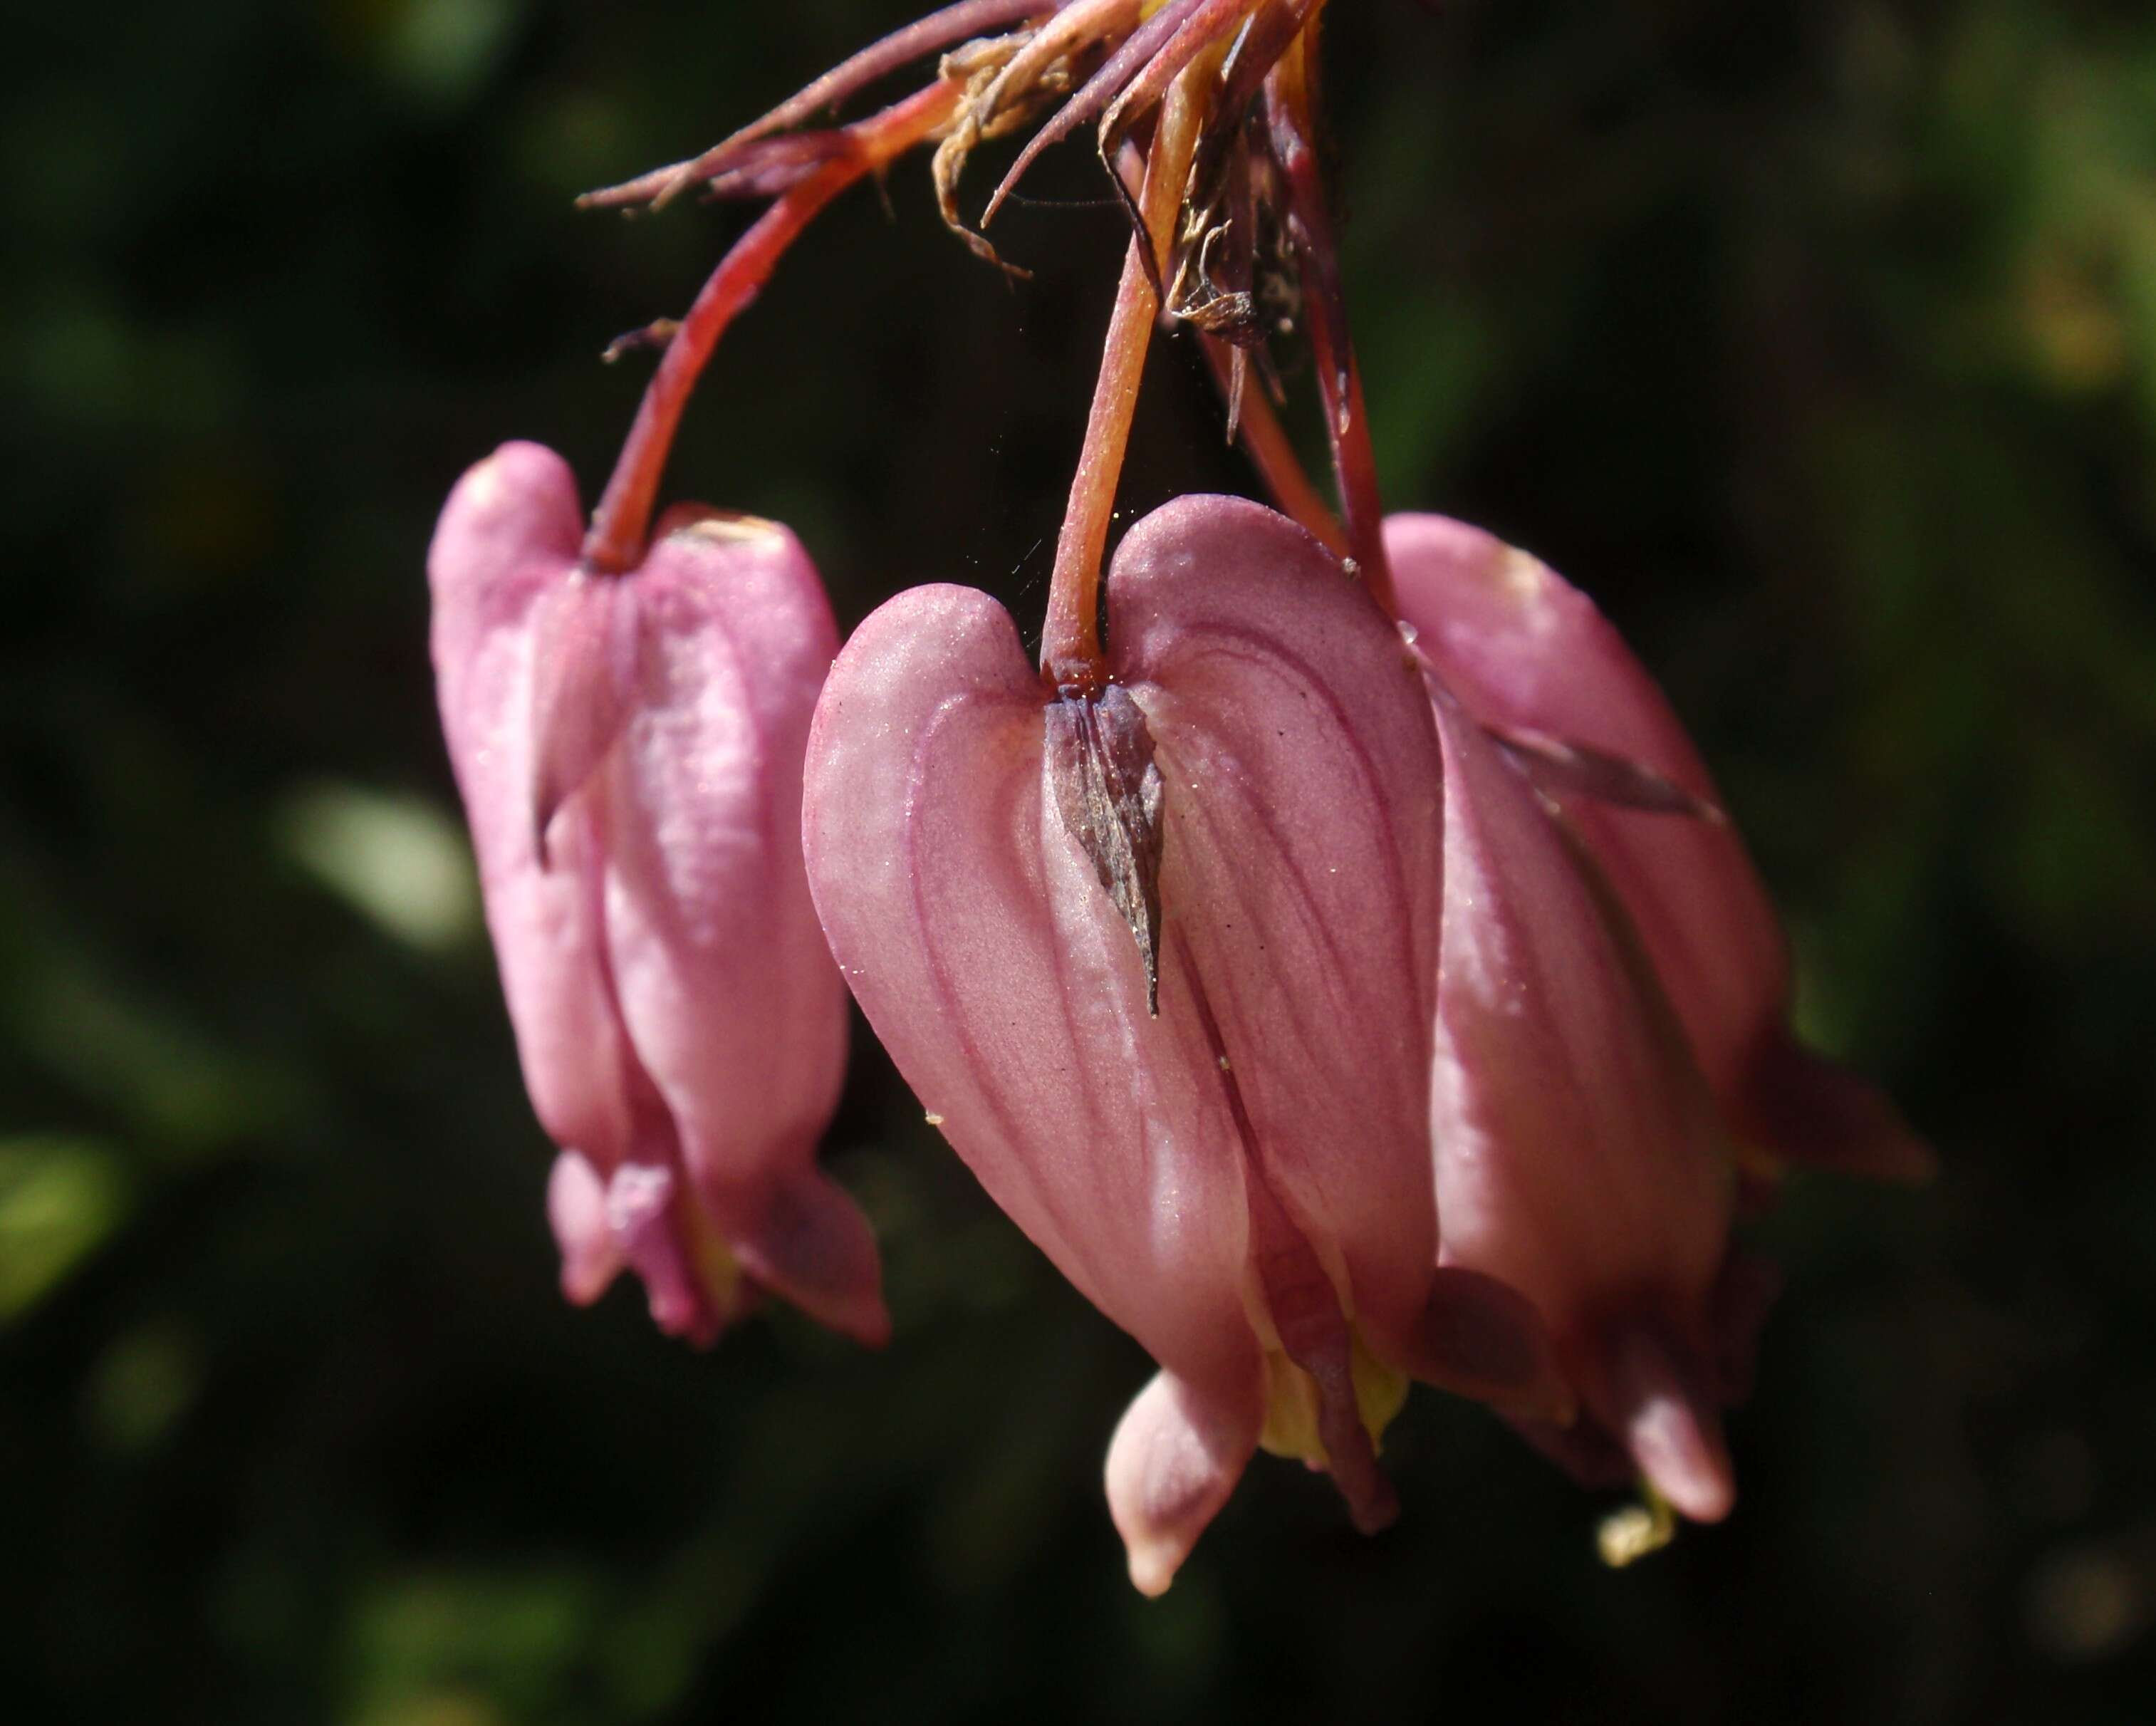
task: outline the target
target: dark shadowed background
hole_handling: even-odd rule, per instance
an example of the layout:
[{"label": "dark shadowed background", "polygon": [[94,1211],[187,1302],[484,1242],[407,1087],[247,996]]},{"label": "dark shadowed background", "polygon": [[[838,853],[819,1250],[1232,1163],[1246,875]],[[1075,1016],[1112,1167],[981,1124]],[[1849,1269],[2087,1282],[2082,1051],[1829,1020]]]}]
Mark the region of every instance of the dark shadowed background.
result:
[{"label": "dark shadowed background", "polygon": [[[459,470],[511,434],[554,443],[597,488],[644,375],[595,360],[609,336],[685,305],[742,215],[687,204],[650,222],[575,214],[571,195],[705,144],[906,12],[902,0],[572,5],[567,0],[204,0],[185,7],[36,7],[8,30],[0,340],[7,602],[0,645],[0,1715],[11,1720],[398,1723],[1071,1719],[2144,1723],[2156,1710],[2156,23],[2140,0],[1337,0],[1328,73],[1354,304],[1391,502],[1462,513],[1547,556],[1615,615],[1692,724],[1795,929],[1808,1031],[1890,1084],[1945,1155],[1945,1179],[1916,1195],[1805,1180],[1756,1232],[1789,1271],[1757,1398],[1734,1428],[1744,1496],[1734,1520],[1620,1574],[1594,1556],[1601,1513],[1471,1407],[1419,1393],[1387,1445],[1408,1513],[1365,1543],[1322,1479],[1263,1457],[1167,1599],[1132,1595],[1097,1487],[1106,1438],[1149,1367],[985,1202],[864,1034],[829,1151],[884,1239],[896,1341],[869,1355],[781,1311],[700,1355],[655,1334],[629,1286],[585,1313],[561,1305],[541,1200],[548,1151],[523,1099],[431,706],[422,559],[435,510]],[[1121,240],[1112,209],[1020,208],[1002,237],[1039,279],[1012,288],[941,232],[917,160],[826,219],[723,348],[692,411],[669,491],[793,523],[851,624],[896,587],[937,578],[987,584],[1033,629]],[[1185,342],[1158,353],[1125,501],[1248,484]],[[1082,146],[1042,175],[1041,198],[1099,198]]]}]

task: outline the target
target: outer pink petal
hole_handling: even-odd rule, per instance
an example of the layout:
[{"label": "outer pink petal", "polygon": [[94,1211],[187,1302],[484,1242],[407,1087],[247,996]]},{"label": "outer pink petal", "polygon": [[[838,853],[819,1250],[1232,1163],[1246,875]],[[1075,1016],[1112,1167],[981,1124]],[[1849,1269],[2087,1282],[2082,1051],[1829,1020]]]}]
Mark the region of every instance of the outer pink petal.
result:
[{"label": "outer pink petal", "polygon": [[671,1116],[694,1195],[752,1276],[833,1326],[873,1343],[888,1335],[872,1233],[851,1199],[814,1169],[815,1146],[836,1104],[847,1038],[844,989],[814,916],[800,851],[801,767],[811,715],[838,641],[817,573],[791,534],[772,523],[681,509],[665,517],[631,589],[637,611],[636,698],[607,774],[605,907],[613,984],[634,1048]]},{"label": "outer pink petal", "polygon": [[1180,943],[1209,998],[1267,1179],[1383,1354],[1411,1359],[1430,1288],[1437,1222],[1430,1187],[1427,1086],[1442,862],[1440,765],[1422,677],[1391,624],[1315,540],[1278,515],[1238,498],[1190,496],[1167,506],[1134,527],[1117,551],[1108,585],[1108,632],[1114,670],[1148,717],[1166,783],[1167,840],[1161,886],[1170,947]]},{"label": "outer pink petal", "polygon": [[[1739,1135],[1792,1158],[1898,1179],[1923,1179],[1932,1156],[1877,1088],[1797,1049],[1787,1029],[1792,974],[1787,943],[1763,885],[1734,830],[1723,824],[1617,806],[1572,795],[1564,807],[1632,917],[1719,1102]],[[1409,514],[1388,520],[1385,536],[1404,614],[1420,630],[1419,645],[1471,713],[1483,722],[1575,741],[1639,764],[1710,804],[1718,800],[1711,778],[1661,691],[1592,602],[1535,558],[1472,527],[1440,516]]]},{"label": "outer pink petal", "polygon": [[1705,1365],[1712,1349],[1708,1302],[1727,1248],[1732,1187],[1718,1150],[1710,1102],[1676,1024],[1616,906],[1520,776],[1442,691],[1435,704],[1447,763],[1447,880],[1433,1118],[1445,1260],[1507,1282],[1540,1307],[1586,1406],[1687,1514],[1717,1516],[1727,1508],[1727,1467]]},{"label": "outer pink petal", "polygon": [[623,1256],[644,1286],[652,1321],[663,1332],[708,1347],[734,1312],[721,1309],[694,1264],[684,1239],[690,1199],[682,1194],[677,1165],[669,1163],[626,1161],[613,1170],[606,1193],[608,1225]]},{"label": "outer pink petal", "polygon": [[1877,1179],[1909,1182],[1927,1181],[1936,1171],[1937,1154],[1916,1134],[1883,1089],[1800,1044],[1784,1022],[1764,1027],[1748,1065],[1741,1112],[1732,1110],[1741,1133],[1785,1158],[1810,1166]]},{"label": "outer pink petal", "polygon": [[559,1144],[580,1149],[603,1169],[623,1154],[629,1136],[624,1071],[626,1053],[604,984],[591,835],[586,824],[566,816],[557,827],[556,868],[542,871],[534,845],[534,608],[572,580],[583,523],[572,478],[561,458],[533,444],[509,443],[468,472],[450,495],[429,551],[434,656],[444,734],[475,840],[483,894],[528,1090],[543,1127]]},{"label": "outer pink petal", "polygon": [[1265,1411],[1262,1378],[1253,1373],[1240,1384],[1209,1393],[1197,1390],[1164,1370],[1153,1379],[1126,1411],[1110,1446],[1105,1472],[1106,1492],[1114,1523],[1126,1544],[1132,1581],[1141,1592],[1152,1597],[1164,1593],[1199,1537],[1225,1504],[1256,1447]]},{"label": "outer pink petal", "polygon": [[1728,1514],[1736,1499],[1734,1477],[1720,1421],[1718,1387],[1695,1345],[1671,1343],[1644,1326],[1615,1333],[1597,1364],[1603,1378],[1594,1401],[1640,1471],[1679,1513],[1697,1521],[1716,1522]]},{"label": "outer pink petal", "polygon": [[549,1221],[562,1257],[562,1284],[564,1297],[575,1305],[588,1305],[598,1299],[625,1263],[607,1215],[607,1183],[582,1152],[565,1149],[557,1155],[550,1174],[547,1199]]},{"label": "outer pink petal", "polygon": [[872,1025],[927,1109],[996,1201],[1088,1297],[1177,1372],[1201,1384],[1245,1382],[1258,1354],[1241,1302],[1246,1226],[1240,1158],[1183,1019],[1148,1018],[1138,951],[1043,789],[1045,692],[1004,609],[978,592],[934,586],[900,594],[862,624],[834,665],[809,741],[805,836],[809,875],[831,948]]}]

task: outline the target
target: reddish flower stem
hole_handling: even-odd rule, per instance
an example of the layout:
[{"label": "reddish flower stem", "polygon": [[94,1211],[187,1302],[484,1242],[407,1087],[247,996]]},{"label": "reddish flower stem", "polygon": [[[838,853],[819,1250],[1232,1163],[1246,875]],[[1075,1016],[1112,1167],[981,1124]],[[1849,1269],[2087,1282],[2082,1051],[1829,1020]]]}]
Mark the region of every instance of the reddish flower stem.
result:
[{"label": "reddish flower stem", "polygon": [[639,561],[663,471],[686,403],[716,343],[735,316],[753,301],[794,239],[839,193],[927,136],[955,114],[963,92],[958,83],[937,83],[846,129],[847,153],[823,163],[778,197],[722,259],[680,324],[645,392],[608,485],[595,511],[583,547],[583,561],[591,569],[613,574]]},{"label": "reddish flower stem", "polygon": [[[1097,620],[1101,565],[1158,306],[1146,257],[1135,234],[1127,252],[1084,440],[1051,574],[1041,660],[1044,678],[1052,685],[1096,692],[1108,681]],[[1205,116],[1205,97],[1218,56],[1207,54],[1178,76],[1163,104],[1139,202],[1155,260],[1165,255]]]},{"label": "reddish flower stem", "polygon": [[[1311,479],[1264,390],[1245,381],[1237,419],[1236,434],[1277,508],[1320,540],[1337,557],[1352,556],[1351,544],[1342,522]],[[1224,403],[1234,388],[1232,375],[1233,351],[1224,338],[1200,334],[1201,346]]]},{"label": "reddish flower stem", "polygon": [[1312,345],[1347,533],[1363,580],[1379,604],[1394,616],[1399,612],[1383,540],[1383,510],[1359,368],[1348,334],[1344,301],[1337,273],[1336,242],[1318,160],[1312,142],[1317,131],[1311,72],[1318,18],[1314,18],[1266,80],[1266,108],[1275,150],[1285,180],[1290,220],[1298,236]]}]

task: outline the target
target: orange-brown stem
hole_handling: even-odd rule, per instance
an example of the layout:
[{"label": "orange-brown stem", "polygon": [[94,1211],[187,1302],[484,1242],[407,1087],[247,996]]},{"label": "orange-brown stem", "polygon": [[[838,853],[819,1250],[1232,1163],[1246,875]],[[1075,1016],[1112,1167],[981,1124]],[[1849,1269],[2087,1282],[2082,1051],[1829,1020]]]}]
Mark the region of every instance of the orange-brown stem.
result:
[{"label": "orange-brown stem", "polygon": [[[1236,417],[1235,433],[1277,509],[1311,532],[1338,557],[1352,556],[1351,544],[1341,521],[1310,477],[1263,388],[1253,386],[1246,379]],[[1232,372],[1234,349],[1223,337],[1201,334],[1201,346],[1224,402],[1229,401],[1235,387]]]},{"label": "orange-brown stem", "polygon": [[794,239],[839,193],[932,134],[955,114],[963,92],[960,84],[937,83],[846,129],[849,151],[819,167],[779,197],[727,253],[681,321],[653,376],[605,491],[594,511],[583,552],[586,567],[606,573],[619,573],[639,561],[664,469],[687,402],[716,343],[735,316],[753,301]]},{"label": "orange-brown stem", "polygon": [[1205,113],[1205,100],[1218,56],[1204,55],[1178,78],[1163,104],[1139,200],[1156,266],[1151,270],[1137,235],[1127,252],[1083,444],[1052,570],[1042,650],[1043,677],[1052,685],[1097,691],[1107,681],[1097,619],[1101,565],[1159,301],[1152,285],[1172,236]]}]

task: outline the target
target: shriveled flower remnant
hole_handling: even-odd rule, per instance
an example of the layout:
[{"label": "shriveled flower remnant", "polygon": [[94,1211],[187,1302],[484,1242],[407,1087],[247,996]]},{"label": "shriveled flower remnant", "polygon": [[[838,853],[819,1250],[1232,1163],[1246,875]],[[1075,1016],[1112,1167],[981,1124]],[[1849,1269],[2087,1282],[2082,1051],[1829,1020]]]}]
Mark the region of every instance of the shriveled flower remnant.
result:
[{"label": "shriveled flower remnant", "polygon": [[[1260,1447],[1329,1473],[1357,1527],[1374,1532],[1399,1511],[1378,1452],[1413,1380],[1481,1400],[1589,1484],[1640,1483],[1652,1533],[1727,1513],[1736,1490],[1722,1417],[1743,1393],[1774,1280],[1731,1236],[1791,1163],[1917,1179],[1930,1158],[1881,1094],[1794,1040],[1788,951],[1758,877],[1667,702],[1588,599],[1530,557],[1442,516],[1384,516],[1317,152],[1317,0],[963,0],[881,39],[700,157],[597,194],[593,205],[660,206],[685,191],[768,201],[686,313],[644,333],[665,350],[611,481],[587,525],[558,459],[512,444],[459,483],[431,555],[440,699],[534,1107],[561,1149],[548,1198],[572,1299],[634,1267],[663,1328],[706,1343],[762,1289],[866,1342],[886,1332],[866,1223],[813,1162],[843,1065],[842,976],[929,1115],[993,1199],[1084,1293],[1159,1362],[1107,1446],[1106,1493],[1138,1587],[1162,1590]],[[653,515],[672,434],[711,348],[824,204],[912,148],[931,146],[938,207],[974,254],[997,263],[993,218],[1042,150],[1088,128],[1132,229],[1053,569],[1037,668],[996,601],[942,585],[893,597],[840,650],[812,567],[783,527],[703,509]],[[1160,325],[1189,325],[1273,503],[1184,497],[1106,543],[1148,343]],[[1332,494],[1306,475],[1277,417],[1279,342],[1307,342]],[[963,176],[978,146],[1034,127],[974,221]],[[933,59],[921,88],[850,123],[818,122],[875,84]]]}]

